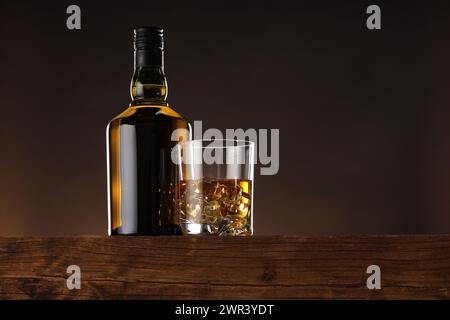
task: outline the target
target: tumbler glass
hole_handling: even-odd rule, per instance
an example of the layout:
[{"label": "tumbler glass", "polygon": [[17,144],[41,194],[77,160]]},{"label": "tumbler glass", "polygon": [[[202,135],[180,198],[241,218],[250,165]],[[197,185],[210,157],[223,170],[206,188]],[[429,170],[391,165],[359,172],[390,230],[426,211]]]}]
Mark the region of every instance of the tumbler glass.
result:
[{"label": "tumbler glass", "polygon": [[220,235],[249,236],[253,234],[253,211],[254,143],[250,141],[238,140],[218,139],[214,140],[192,140],[179,143],[175,149],[179,179],[176,198],[181,228],[184,234],[203,234]]}]

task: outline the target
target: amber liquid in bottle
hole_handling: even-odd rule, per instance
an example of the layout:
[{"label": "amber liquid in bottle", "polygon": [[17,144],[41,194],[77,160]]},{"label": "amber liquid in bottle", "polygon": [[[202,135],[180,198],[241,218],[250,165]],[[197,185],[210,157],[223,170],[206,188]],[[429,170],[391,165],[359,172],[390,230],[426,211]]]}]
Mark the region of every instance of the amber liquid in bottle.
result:
[{"label": "amber liquid in bottle", "polygon": [[136,29],[134,42],[135,52],[135,69],[131,84],[131,92],[132,100],[129,107],[110,122],[107,127],[108,197],[108,234],[113,235],[164,235],[181,234],[180,224],[176,206],[175,194],[177,179],[177,168],[171,159],[171,151],[177,142],[172,140],[172,133],[177,130],[186,134],[178,134],[178,141],[187,139],[188,123],[182,116],[169,107],[166,101],[167,95],[167,81],[164,73],[162,28],[142,27]]}]

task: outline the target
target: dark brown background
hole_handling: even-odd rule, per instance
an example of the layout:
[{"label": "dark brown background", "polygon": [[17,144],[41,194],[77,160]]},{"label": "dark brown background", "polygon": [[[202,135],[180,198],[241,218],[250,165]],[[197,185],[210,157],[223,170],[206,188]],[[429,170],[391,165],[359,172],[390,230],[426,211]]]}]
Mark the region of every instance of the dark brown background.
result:
[{"label": "dark brown background", "polygon": [[106,234],[106,204],[105,128],[108,121],[126,107],[129,100],[129,83],[132,72],[132,28],[138,25],[162,25],[166,30],[166,68],[170,86],[169,101],[174,108],[191,120],[203,120],[204,127],[231,128],[279,128],[281,136],[280,172],[275,176],[257,176],[255,183],[255,229],[257,234],[432,233],[450,232],[450,160],[449,145],[450,5],[445,1],[376,1],[382,7],[382,31],[370,31],[365,28],[367,1],[249,1],[244,3],[229,1],[169,1],[75,2],[82,8],[82,31],[66,30],[66,8],[71,2],[8,2],[0,0],[0,235],[44,234],[49,235],[88,233]]}]

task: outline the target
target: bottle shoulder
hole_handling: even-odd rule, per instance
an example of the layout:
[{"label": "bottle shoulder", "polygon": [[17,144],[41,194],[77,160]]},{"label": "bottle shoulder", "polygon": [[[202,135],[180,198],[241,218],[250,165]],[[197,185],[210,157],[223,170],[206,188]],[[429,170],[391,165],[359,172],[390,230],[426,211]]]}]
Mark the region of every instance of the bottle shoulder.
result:
[{"label": "bottle shoulder", "polygon": [[183,120],[186,121],[183,116],[168,106],[152,105],[143,105],[141,106],[131,106],[115,117],[111,121],[111,122],[123,120],[132,118],[139,119],[148,119],[167,118],[171,118],[179,120]]}]

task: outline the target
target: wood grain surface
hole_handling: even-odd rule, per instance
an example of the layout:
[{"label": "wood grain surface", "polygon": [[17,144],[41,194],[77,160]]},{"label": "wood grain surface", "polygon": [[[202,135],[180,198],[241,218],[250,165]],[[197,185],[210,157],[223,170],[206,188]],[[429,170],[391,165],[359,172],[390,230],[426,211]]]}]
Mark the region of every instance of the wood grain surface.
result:
[{"label": "wood grain surface", "polygon": [[[320,237],[298,236],[256,236],[247,238],[231,237],[195,237],[185,236],[163,237],[112,237],[90,236],[66,237],[28,237],[0,238],[0,299],[337,299],[450,299],[450,235],[423,236],[360,236],[340,237],[330,236]],[[374,264],[380,266],[382,290],[367,290],[367,267]],[[81,269],[81,290],[69,290],[66,285],[68,265],[78,265]]]}]

